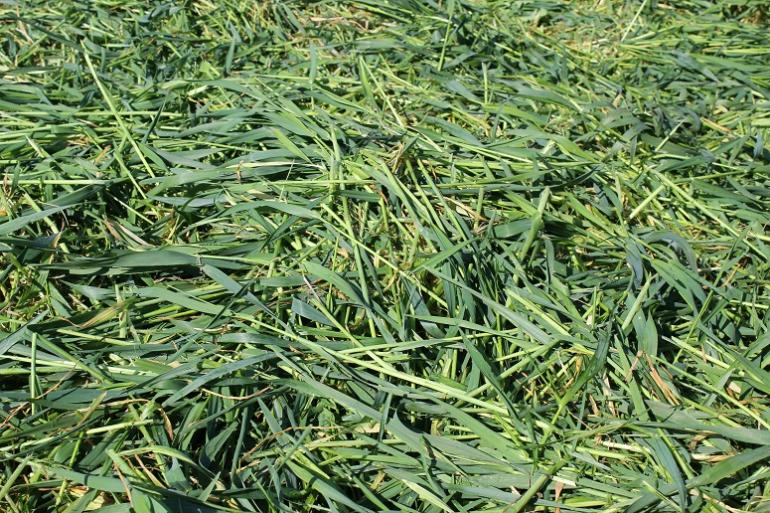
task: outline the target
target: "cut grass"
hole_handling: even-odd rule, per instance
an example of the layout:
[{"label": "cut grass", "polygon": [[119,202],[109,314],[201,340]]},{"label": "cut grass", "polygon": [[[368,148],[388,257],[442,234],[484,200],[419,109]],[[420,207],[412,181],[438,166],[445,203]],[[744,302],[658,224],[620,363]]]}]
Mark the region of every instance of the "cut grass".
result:
[{"label": "cut grass", "polygon": [[770,220],[770,79],[767,1],[663,2],[446,1],[264,2],[48,2],[25,0],[0,7],[0,165],[0,511],[78,513],[363,511],[488,513],[652,511],[770,511],[769,309]]}]

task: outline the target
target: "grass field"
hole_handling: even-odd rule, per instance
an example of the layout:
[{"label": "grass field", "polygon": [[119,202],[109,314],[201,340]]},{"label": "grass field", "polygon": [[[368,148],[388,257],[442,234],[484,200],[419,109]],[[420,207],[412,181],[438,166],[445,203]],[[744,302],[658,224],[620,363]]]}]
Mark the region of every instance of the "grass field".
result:
[{"label": "grass field", "polygon": [[0,11],[0,511],[11,513],[364,512],[425,513],[770,512],[770,4],[767,0],[585,1],[517,0],[125,1],[3,0]]}]

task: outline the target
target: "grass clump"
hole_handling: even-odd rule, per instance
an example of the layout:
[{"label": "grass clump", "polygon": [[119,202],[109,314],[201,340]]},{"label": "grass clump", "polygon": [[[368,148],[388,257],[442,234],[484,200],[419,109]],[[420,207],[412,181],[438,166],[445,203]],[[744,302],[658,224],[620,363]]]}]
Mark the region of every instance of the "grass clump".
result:
[{"label": "grass clump", "polygon": [[770,510],[769,314],[770,78],[766,1],[603,2],[418,0],[286,2],[56,2],[23,0],[0,7],[0,164],[0,510],[11,512],[463,512],[756,512]]}]

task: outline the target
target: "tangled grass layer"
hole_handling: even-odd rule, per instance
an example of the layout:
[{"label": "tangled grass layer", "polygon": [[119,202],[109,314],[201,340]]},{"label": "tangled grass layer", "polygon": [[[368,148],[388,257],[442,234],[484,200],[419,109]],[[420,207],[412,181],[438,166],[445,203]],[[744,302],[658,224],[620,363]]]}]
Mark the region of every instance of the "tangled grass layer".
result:
[{"label": "tangled grass layer", "polygon": [[770,45],[767,0],[591,2],[456,0],[89,2],[11,0],[0,7],[0,436],[0,510],[16,513],[339,512],[459,513],[704,511],[716,512],[770,511],[769,297],[770,221]]}]

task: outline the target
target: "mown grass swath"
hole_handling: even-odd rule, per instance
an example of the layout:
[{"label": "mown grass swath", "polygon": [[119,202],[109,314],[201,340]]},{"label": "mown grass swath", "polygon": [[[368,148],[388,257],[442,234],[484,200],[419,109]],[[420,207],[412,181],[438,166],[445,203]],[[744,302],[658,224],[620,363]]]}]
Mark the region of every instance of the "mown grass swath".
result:
[{"label": "mown grass swath", "polygon": [[460,512],[767,511],[770,507],[769,300],[770,110],[768,7],[765,1],[602,2],[417,0],[286,2],[50,2],[23,0],[0,7],[0,165],[0,510],[12,512]]}]

